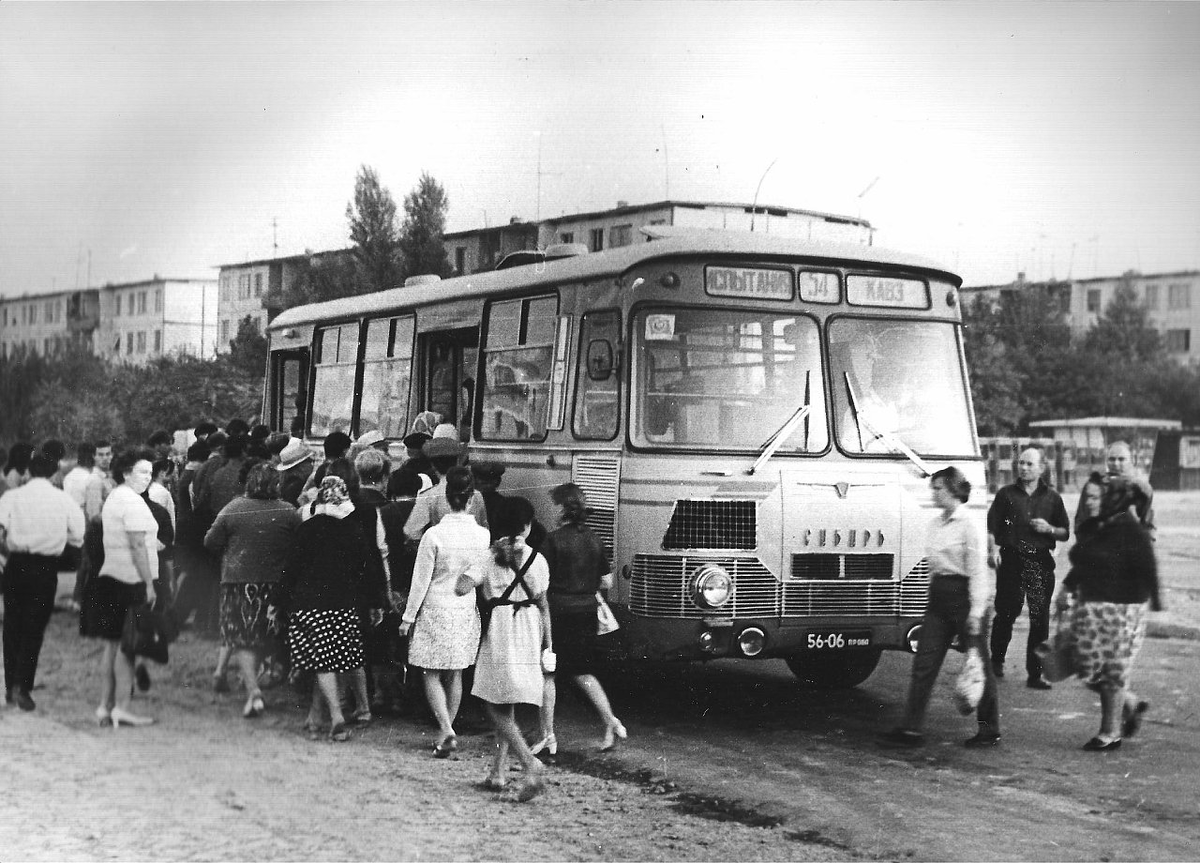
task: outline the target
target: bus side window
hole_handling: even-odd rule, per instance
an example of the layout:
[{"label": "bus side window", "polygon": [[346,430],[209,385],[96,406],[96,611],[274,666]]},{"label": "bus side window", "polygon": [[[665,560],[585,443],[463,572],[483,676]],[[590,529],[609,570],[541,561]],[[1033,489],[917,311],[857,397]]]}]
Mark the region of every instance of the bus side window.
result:
[{"label": "bus side window", "polygon": [[619,423],[619,358],[620,314],[615,310],[586,313],[582,318],[576,380],[573,431],[576,438],[588,440],[611,440],[616,436]]},{"label": "bus side window", "polygon": [[557,327],[557,298],[553,296],[495,302],[489,307],[487,339],[484,351],[484,376],[480,401],[480,438],[486,440],[544,440],[547,434],[550,402],[550,387]]}]

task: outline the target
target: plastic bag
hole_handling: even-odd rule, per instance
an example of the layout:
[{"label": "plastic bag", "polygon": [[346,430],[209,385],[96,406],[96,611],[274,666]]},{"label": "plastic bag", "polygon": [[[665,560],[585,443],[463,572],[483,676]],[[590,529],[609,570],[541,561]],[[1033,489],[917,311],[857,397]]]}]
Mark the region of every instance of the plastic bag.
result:
[{"label": "plastic bag", "polygon": [[955,682],[953,690],[953,697],[955,705],[961,714],[967,715],[976,709],[983,695],[985,684],[985,671],[981,653],[976,647],[970,647],[967,652],[963,666]]}]

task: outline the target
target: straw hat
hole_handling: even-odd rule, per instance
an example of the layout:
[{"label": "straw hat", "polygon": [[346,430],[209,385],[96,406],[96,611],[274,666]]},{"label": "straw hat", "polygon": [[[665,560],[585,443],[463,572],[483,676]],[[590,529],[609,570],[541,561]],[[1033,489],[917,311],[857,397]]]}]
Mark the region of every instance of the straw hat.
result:
[{"label": "straw hat", "polygon": [[280,460],[276,470],[285,471],[312,457],[312,453],[303,441],[292,438],[280,453]]}]

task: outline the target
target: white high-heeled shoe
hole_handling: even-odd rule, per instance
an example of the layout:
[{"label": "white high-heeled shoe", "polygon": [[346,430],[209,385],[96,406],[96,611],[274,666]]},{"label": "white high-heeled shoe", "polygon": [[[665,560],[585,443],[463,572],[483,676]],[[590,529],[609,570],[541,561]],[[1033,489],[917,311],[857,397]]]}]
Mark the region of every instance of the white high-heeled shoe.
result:
[{"label": "white high-heeled shoe", "polygon": [[609,751],[615,748],[617,740],[623,741],[627,739],[628,735],[626,728],[619,719],[614,718],[612,723],[606,727],[605,735],[599,751]]},{"label": "white high-heeled shoe", "polygon": [[126,711],[118,707],[114,706],[109,714],[115,731],[122,723],[131,726],[138,727],[147,726],[153,724],[155,720],[151,717],[140,716]]},{"label": "white high-heeled shoe", "polygon": [[557,742],[555,734],[549,734],[530,747],[531,754],[537,755],[544,751],[554,757],[557,753]]}]

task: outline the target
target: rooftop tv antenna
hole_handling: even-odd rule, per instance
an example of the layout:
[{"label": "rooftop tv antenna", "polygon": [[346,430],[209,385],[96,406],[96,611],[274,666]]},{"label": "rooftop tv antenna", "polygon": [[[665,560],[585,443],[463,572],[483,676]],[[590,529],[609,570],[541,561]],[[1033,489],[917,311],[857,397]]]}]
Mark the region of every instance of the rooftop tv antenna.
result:
[{"label": "rooftop tv antenna", "polygon": [[750,227],[750,232],[754,231],[758,197],[763,182],[767,174],[778,160],[777,156],[767,167],[761,176],[756,189],[752,205],[752,215]]}]

